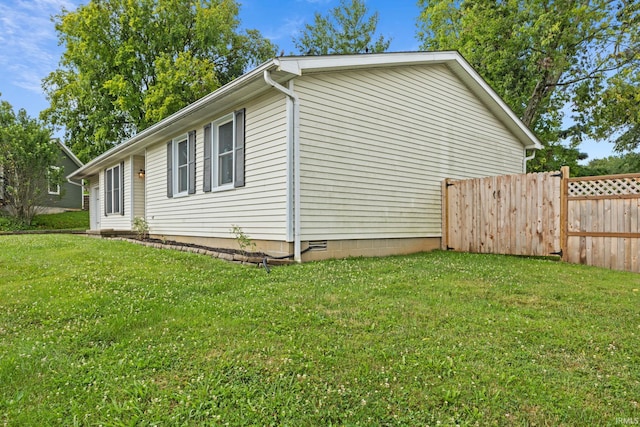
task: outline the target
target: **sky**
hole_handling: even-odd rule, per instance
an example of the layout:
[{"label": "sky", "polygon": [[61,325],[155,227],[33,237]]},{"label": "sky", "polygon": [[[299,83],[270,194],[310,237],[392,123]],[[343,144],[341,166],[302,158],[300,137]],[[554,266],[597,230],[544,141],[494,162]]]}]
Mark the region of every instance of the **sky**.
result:
[{"label": "sky", "polygon": [[[48,102],[41,87],[41,80],[56,69],[63,50],[58,44],[57,36],[51,17],[60,13],[62,9],[73,10],[87,1],[77,0],[0,0],[0,99],[7,101],[13,106],[14,110],[25,109],[30,117],[37,117],[41,111],[48,107]],[[241,28],[257,29],[287,54],[297,53],[292,41],[304,27],[305,23],[312,23],[315,11],[327,16],[328,12],[340,4],[340,0],[239,0]],[[419,12],[416,0],[366,0],[367,10],[379,12],[378,33],[391,40],[389,51],[419,51],[420,42],[416,39],[417,28],[416,23]],[[590,142],[582,144],[580,149],[588,154],[590,159],[612,155],[612,144]]]}]

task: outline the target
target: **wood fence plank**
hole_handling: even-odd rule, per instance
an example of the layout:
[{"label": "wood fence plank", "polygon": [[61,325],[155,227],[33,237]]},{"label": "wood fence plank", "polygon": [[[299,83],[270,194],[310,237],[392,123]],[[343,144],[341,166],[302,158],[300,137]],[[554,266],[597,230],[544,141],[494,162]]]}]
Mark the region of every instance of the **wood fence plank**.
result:
[{"label": "wood fence plank", "polygon": [[558,179],[553,177],[549,174],[546,174],[545,178],[544,200],[545,223],[543,226],[543,240],[545,243],[544,251],[546,255],[556,251],[555,247],[554,234],[556,230],[555,216],[553,200],[554,196],[554,181]]},{"label": "wood fence plank", "polygon": [[[604,236],[601,240],[604,250],[602,259],[596,261],[595,265],[607,268],[611,268],[611,259],[612,255],[611,250],[611,240]],[[611,199],[605,199],[603,206],[603,216],[602,220],[603,224],[603,231],[608,233],[612,231],[611,228]]]},{"label": "wood fence plank", "polygon": [[518,202],[519,198],[518,189],[518,182],[516,177],[512,176],[509,179],[510,198],[509,203],[509,215],[510,233],[509,238],[510,254],[515,254],[517,249],[518,236],[519,232],[519,223],[518,219],[520,215],[518,208]]},{"label": "wood fence plank", "polygon": [[486,178],[478,181],[480,199],[478,208],[480,239],[481,246],[480,251],[483,253],[490,253],[490,234],[491,230],[490,205],[491,205],[490,198],[490,194],[492,190],[492,184],[490,179]]},{"label": "wood fence plank", "polygon": [[[639,249],[640,238],[631,239],[630,246],[630,252],[631,256],[630,263],[630,271],[632,271],[640,273],[640,264],[639,255],[640,247]],[[640,230],[640,223],[639,225],[640,217],[639,213],[640,209],[640,200],[631,201],[630,224],[630,233],[638,233]]]},{"label": "wood fence plank", "polygon": [[455,201],[454,208],[455,214],[451,223],[450,235],[454,236],[452,246],[458,250],[462,250],[462,236],[466,231],[463,226],[462,221],[462,217],[464,213],[464,202],[462,192],[461,194],[460,182],[457,183],[449,189],[453,189],[452,196]]},{"label": "wood fence plank", "polygon": [[[584,224],[584,230],[589,231],[593,230],[593,213],[592,211],[593,205],[591,201],[585,201],[580,203],[582,203],[585,211],[582,215],[585,215]],[[584,239],[584,264],[591,264],[593,261],[592,243],[593,245],[592,237],[586,236]]]},{"label": "wood fence plank", "polygon": [[508,195],[504,188],[505,182],[505,176],[498,176],[496,179],[497,203],[496,220],[496,242],[497,250],[499,250],[503,253],[509,253],[509,227],[507,223],[508,219],[507,217],[505,204]]},{"label": "wood fence plank", "polygon": [[472,217],[472,210],[473,195],[471,191],[472,190],[471,181],[462,181],[461,184],[460,191],[462,191],[464,208],[462,213],[461,224],[466,225],[463,229],[464,232],[461,236],[462,242],[460,250],[465,251],[473,252],[473,248],[469,245],[473,237],[473,229],[471,221]]},{"label": "wood fence plank", "polygon": [[531,212],[534,204],[531,200],[535,200],[537,195],[535,187],[533,184],[533,180],[524,180],[525,186],[523,193],[523,203],[526,207],[525,234],[524,239],[522,243],[522,247],[526,253],[536,254],[533,249],[532,232],[534,225],[532,222],[532,216]]},{"label": "wood fence plank", "polygon": [[[631,269],[631,242],[632,238],[623,238],[623,244],[624,262],[622,268],[623,270],[630,271]],[[630,232],[631,228],[631,200],[627,199],[622,201],[623,205],[623,212],[624,232]]]},{"label": "wood fence plank", "polygon": [[[489,178],[491,187],[489,191],[489,200],[487,201],[489,214],[487,219],[489,223],[487,247],[487,253],[499,253],[500,251],[496,244],[498,229],[497,225],[498,219],[497,215],[499,199],[496,176]],[[483,208],[484,211],[487,208]]]},{"label": "wood fence plank", "polygon": [[450,199],[453,201],[452,208],[455,212],[450,223],[450,227],[449,233],[451,245],[454,249],[458,251],[462,250],[462,232],[461,228],[462,226],[460,217],[463,215],[464,209],[462,194],[460,191],[460,182],[456,181],[452,187],[451,185],[449,189]]},{"label": "wood fence plank", "polygon": [[545,254],[543,237],[544,233],[543,225],[545,221],[544,216],[545,216],[544,203],[544,177],[546,174],[538,173],[535,182],[536,187],[537,197],[535,201],[535,206],[533,212],[535,216],[533,219],[535,228],[533,238],[535,243],[537,255],[541,255]]}]

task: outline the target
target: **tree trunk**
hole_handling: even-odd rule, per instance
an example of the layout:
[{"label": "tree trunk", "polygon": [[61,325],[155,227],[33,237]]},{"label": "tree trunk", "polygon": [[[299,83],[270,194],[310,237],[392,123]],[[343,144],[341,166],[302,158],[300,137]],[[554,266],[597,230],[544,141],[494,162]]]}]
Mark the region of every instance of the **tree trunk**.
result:
[{"label": "tree trunk", "polygon": [[560,71],[557,75],[553,75],[548,72],[545,72],[541,80],[538,81],[530,97],[527,105],[523,114],[522,121],[527,127],[531,129],[539,114],[540,106],[543,102],[553,91],[553,89],[560,79],[562,74]]}]

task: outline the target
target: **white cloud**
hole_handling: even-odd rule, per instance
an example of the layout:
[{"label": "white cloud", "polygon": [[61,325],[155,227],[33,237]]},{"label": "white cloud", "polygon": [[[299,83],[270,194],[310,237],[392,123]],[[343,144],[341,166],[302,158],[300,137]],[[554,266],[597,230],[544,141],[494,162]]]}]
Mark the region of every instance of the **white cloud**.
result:
[{"label": "white cloud", "polygon": [[305,19],[301,17],[293,18],[284,18],[282,24],[277,27],[277,29],[269,31],[269,30],[264,31],[263,35],[267,38],[275,42],[278,42],[282,40],[288,40],[295,36],[297,36],[303,27],[305,23]]},{"label": "white cloud", "polygon": [[0,64],[4,70],[5,79],[14,85],[36,93],[42,93],[41,80],[57,67],[58,58],[62,50],[57,44],[57,37],[51,17],[61,12],[63,8],[73,11],[78,5],[68,0],[21,0],[17,1],[5,0],[0,0],[0,25],[3,29],[0,33]]}]

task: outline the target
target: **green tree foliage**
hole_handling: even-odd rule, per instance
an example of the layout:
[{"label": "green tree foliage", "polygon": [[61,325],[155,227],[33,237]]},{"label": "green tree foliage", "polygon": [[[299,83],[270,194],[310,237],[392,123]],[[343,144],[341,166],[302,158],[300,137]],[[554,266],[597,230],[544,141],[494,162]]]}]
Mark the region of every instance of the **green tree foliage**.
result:
[{"label": "green tree foliage", "polygon": [[[425,50],[459,50],[526,124],[536,132],[548,149],[536,158],[543,160],[566,156],[580,158],[577,147],[582,137],[608,138],[615,133],[620,136],[616,143],[627,148],[637,146],[640,121],[638,115],[640,56],[638,3],[622,1],[594,0],[579,2],[568,0],[420,0],[419,37]],[[563,110],[568,105],[572,110],[572,126],[563,128]],[[547,170],[554,162],[541,163],[537,160],[534,167]],[[558,143],[568,140],[568,146]]]},{"label": "green tree foliage", "polygon": [[333,8],[327,16],[323,16],[316,11],[313,24],[307,24],[299,37],[292,40],[299,53],[305,55],[348,54],[373,52],[385,52],[389,47],[391,39],[385,39],[382,35],[374,40],[378,21],[378,11],[367,17],[368,11],[363,0],[341,0],[340,6]]},{"label": "green tree foliage", "polygon": [[64,11],[54,19],[60,43],[65,46],[59,68],[44,79],[44,87],[51,106],[42,115],[56,126],[64,126],[69,144],[81,159],[86,161],[239,76],[248,68],[273,57],[277,48],[255,30],[238,32],[238,3],[234,0],[93,0],[73,11]]},{"label": "green tree foliage", "polygon": [[51,131],[36,119],[30,118],[24,109],[20,109],[16,115],[11,104],[5,101],[0,101],[0,170],[2,178],[2,186],[3,202],[7,211],[20,222],[29,225],[43,203],[47,199],[49,186],[61,184],[64,171],[60,169],[51,169],[58,157],[59,150],[55,141],[51,140]]},{"label": "green tree foliage", "polygon": [[585,166],[583,171],[585,175],[608,175],[617,174],[640,173],[640,153],[632,152],[623,155],[611,156],[601,159],[596,159],[592,160]]}]

